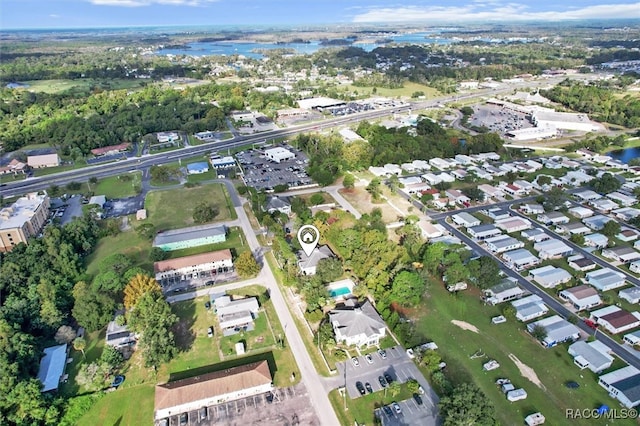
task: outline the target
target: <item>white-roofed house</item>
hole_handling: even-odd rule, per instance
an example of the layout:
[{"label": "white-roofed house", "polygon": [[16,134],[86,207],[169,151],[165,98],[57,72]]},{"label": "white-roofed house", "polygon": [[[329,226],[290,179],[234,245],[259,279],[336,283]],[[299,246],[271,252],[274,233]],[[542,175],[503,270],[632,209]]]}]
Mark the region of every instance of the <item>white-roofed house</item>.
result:
[{"label": "white-roofed house", "polygon": [[569,209],[568,208],[568,213],[577,218],[581,219],[589,217],[594,215],[594,211],[590,209],[582,206],[577,206]]},{"label": "white-roofed house", "polygon": [[540,263],[540,259],[534,255],[526,249],[522,248],[523,249],[519,249],[503,253],[502,257],[509,266],[510,267],[518,271],[534,266]]},{"label": "white-roofed house", "polygon": [[630,271],[636,273],[640,273],[640,261],[633,261],[635,262],[631,262],[629,266]]},{"label": "white-roofed house", "polygon": [[615,236],[618,239],[625,242],[630,242],[636,240],[640,237],[640,232],[634,229],[625,227],[622,227],[621,231]]},{"label": "white-roofed house", "polygon": [[588,202],[596,200],[602,198],[602,195],[592,190],[586,190],[578,192],[577,192],[572,195],[577,199],[582,202]]},{"label": "white-roofed house", "polygon": [[620,192],[616,191],[606,195],[606,197],[610,199],[624,207],[629,207],[637,203],[638,201],[636,197],[630,196]]},{"label": "white-roofed house", "polygon": [[598,383],[609,392],[609,395],[617,399],[624,407],[631,408],[640,404],[640,370],[632,366],[628,366],[623,368],[606,374],[599,377]]},{"label": "white-roofed house", "polygon": [[566,185],[571,185],[580,186],[585,184],[596,178],[593,176],[591,176],[581,171],[572,171],[574,170],[567,172],[565,176],[560,177],[560,180]]},{"label": "white-roofed house", "polygon": [[431,166],[430,165],[427,161],[423,160],[413,160],[411,164],[417,169],[420,170],[431,170]]},{"label": "white-roofed house", "polygon": [[549,310],[540,297],[536,295],[531,295],[524,298],[511,302],[511,305],[516,309],[516,318],[522,322],[526,322],[536,318],[538,318],[547,314]]},{"label": "white-roofed house", "polygon": [[630,207],[624,207],[626,208],[617,209],[612,212],[618,220],[628,221],[636,217],[640,216],[640,209],[638,209]]},{"label": "white-roofed house", "polygon": [[487,303],[493,305],[517,299],[525,295],[526,294],[525,290],[520,287],[515,279],[511,278],[505,278],[496,285],[484,291],[484,298]]},{"label": "white-roofed house", "polygon": [[588,272],[585,278],[586,282],[600,291],[606,291],[624,286],[626,283],[624,274],[609,268],[604,268],[597,270]]},{"label": "white-roofed house", "polygon": [[583,219],[582,221],[586,226],[595,231],[599,231],[603,229],[604,225],[608,222],[614,220],[607,216],[601,215],[597,215],[587,218]]},{"label": "white-roofed house", "polygon": [[498,229],[495,225],[491,224],[484,224],[467,228],[467,232],[468,232],[470,236],[477,240],[484,240],[493,237],[502,233],[502,231]]},{"label": "white-roofed house", "polygon": [[595,210],[601,213],[606,214],[614,210],[619,208],[619,205],[611,200],[606,198],[603,198],[588,202]]},{"label": "white-roofed house", "polygon": [[427,239],[431,239],[435,238],[440,237],[444,235],[445,231],[440,224],[433,224],[424,219],[417,222],[418,227],[421,231],[422,236]]},{"label": "white-roofed house", "polygon": [[564,283],[570,282],[572,275],[564,269],[549,265],[542,267],[531,270],[529,272],[533,280],[545,288],[552,288]]},{"label": "white-roofed house", "polygon": [[623,342],[632,346],[639,345],[640,345],[640,330],[638,330],[633,332],[625,334],[623,337]]},{"label": "white-roofed house", "polygon": [[551,239],[540,242],[534,244],[534,249],[538,252],[538,256],[542,259],[550,259],[568,256],[573,253],[573,249],[565,243],[563,241],[551,238]]},{"label": "white-roofed house", "polygon": [[511,250],[513,250],[524,247],[524,242],[510,236],[506,235],[500,235],[491,237],[484,240],[488,249],[494,253],[502,253]]},{"label": "white-roofed house", "polygon": [[501,198],[504,196],[504,192],[500,189],[491,185],[485,184],[480,184],[482,185],[478,185],[478,189],[484,193],[485,195],[485,199],[494,198],[496,199]]},{"label": "white-roofed house", "polygon": [[520,206],[519,209],[523,213],[528,215],[537,214],[537,215],[544,214],[545,211],[544,208],[541,204],[532,204],[528,203]]},{"label": "white-roofed house", "polygon": [[593,247],[597,249],[606,247],[609,243],[609,239],[604,234],[598,233],[593,233],[584,236],[584,245],[589,247]]},{"label": "white-roofed house", "polygon": [[553,347],[561,343],[568,341],[574,341],[579,339],[580,335],[580,330],[574,325],[557,315],[554,315],[528,324],[527,328],[530,333],[537,327],[540,326],[545,330],[546,336],[541,342],[542,345],[547,348]]},{"label": "white-roofed house", "polygon": [[528,240],[528,241],[532,241],[536,243],[538,242],[547,240],[551,238],[547,233],[543,230],[539,228],[534,228],[530,229],[521,231],[520,236]]},{"label": "white-roofed house", "polygon": [[366,300],[358,305],[344,307],[335,309],[329,312],[329,320],[333,328],[336,337],[336,341],[359,347],[378,345],[380,340],[386,336],[386,325],[378,313],[368,300]]},{"label": "white-roofed house", "polygon": [[442,182],[442,181],[441,177],[432,173],[426,173],[421,176],[425,181],[431,185],[436,185]]},{"label": "white-roofed house", "polygon": [[450,216],[454,223],[460,226],[467,228],[480,225],[481,221],[472,215],[466,212],[462,212]]},{"label": "white-roofed house", "polygon": [[571,235],[583,235],[592,232],[591,228],[588,227],[582,223],[573,222],[571,223],[565,224],[558,227],[563,232],[569,233]]},{"label": "white-roofed house", "polygon": [[501,229],[508,233],[510,233],[532,228],[532,224],[529,220],[519,217],[513,217],[499,220],[495,222],[496,226]]},{"label": "white-roofed house", "polygon": [[626,289],[620,290],[618,294],[619,297],[626,300],[627,301],[632,304],[636,304],[640,302],[640,288],[634,286]]},{"label": "white-roofed house", "polygon": [[581,369],[589,368],[593,373],[598,373],[608,368],[612,365],[614,358],[608,353],[609,349],[605,345],[598,341],[595,341],[588,343],[584,341],[579,341],[569,345],[568,352],[574,359],[574,364]]},{"label": "white-roofed house", "polygon": [[455,177],[450,174],[446,172],[443,172],[436,175],[440,178],[441,182],[446,182],[451,183],[456,181]]},{"label": "white-roofed house", "polygon": [[597,290],[590,286],[585,284],[584,284],[562,290],[557,294],[561,299],[569,302],[578,311],[591,309],[602,304],[602,301]]},{"label": "white-roofed house", "polygon": [[456,203],[461,205],[470,202],[470,198],[465,195],[460,191],[455,189],[449,189],[445,191],[445,195]]},{"label": "white-roofed house", "polygon": [[434,167],[440,170],[445,170],[449,169],[450,165],[451,164],[447,161],[441,158],[433,158],[429,160],[429,164],[433,167]]},{"label": "white-roofed house", "polygon": [[566,216],[560,212],[554,212],[550,212],[537,215],[537,220],[547,225],[557,225],[569,223],[570,221],[569,217]]},{"label": "white-roofed house", "polygon": [[401,167],[396,164],[392,164],[388,163],[390,164],[385,164],[383,167],[389,176],[390,175],[394,175],[399,176],[403,173]]},{"label": "white-roofed house", "polygon": [[604,248],[602,251],[602,256],[606,258],[611,259],[618,262],[626,264],[640,259],[640,252],[637,251],[630,247],[615,247],[611,248]]}]

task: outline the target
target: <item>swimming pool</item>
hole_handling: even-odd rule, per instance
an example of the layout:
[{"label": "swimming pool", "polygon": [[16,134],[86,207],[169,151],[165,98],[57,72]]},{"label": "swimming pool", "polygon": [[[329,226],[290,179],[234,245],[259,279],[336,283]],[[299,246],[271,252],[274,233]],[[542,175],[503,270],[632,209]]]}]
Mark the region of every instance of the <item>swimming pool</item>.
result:
[{"label": "swimming pool", "polygon": [[329,292],[330,297],[335,298],[342,296],[348,295],[352,292],[351,291],[348,287],[340,287],[338,288],[330,289]]}]

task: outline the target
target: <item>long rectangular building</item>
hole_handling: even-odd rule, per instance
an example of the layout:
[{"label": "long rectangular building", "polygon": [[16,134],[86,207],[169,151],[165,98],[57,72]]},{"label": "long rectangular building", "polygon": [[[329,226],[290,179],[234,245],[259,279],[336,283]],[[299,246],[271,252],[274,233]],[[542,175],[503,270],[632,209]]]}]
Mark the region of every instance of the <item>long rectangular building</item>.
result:
[{"label": "long rectangular building", "polygon": [[226,241],[226,229],[224,225],[203,225],[162,232],[158,232],[153,242],[153,247],[158,247],[165,251],[169,251],[199,246],[223,242]]},{"label": "long rectangular building", "polygon": [[46,194],[42,195],[35,193],[31,193],[18,199],[10,206],[0,210],[0,252],[7,252],[12,250],[14,246],[20,243],[27,243],[28,239],[37,235],[45,225],[48,217],[50,204],[49,198]]},{"label": "long rectangular building", "polygon": [[156,262],[154,264],[154,270],[156,281],[161,282],[168,278],[184,280],[199,277],[202,272],[211,272],[215,273],[227,271],[233,267],[232,255],[229,249],[188,256]]}]

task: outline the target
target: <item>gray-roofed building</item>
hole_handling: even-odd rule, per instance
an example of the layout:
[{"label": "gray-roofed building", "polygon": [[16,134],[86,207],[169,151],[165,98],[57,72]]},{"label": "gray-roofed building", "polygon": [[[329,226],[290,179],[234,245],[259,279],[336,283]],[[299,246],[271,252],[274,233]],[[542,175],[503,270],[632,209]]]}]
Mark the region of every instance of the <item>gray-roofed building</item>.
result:
[{"label": "gray-roofed building", "polygon": [[640,252],[637,251],[630,247],[614,247],[612,248],[607,248],[602,250],[602,256],[606,258],[611,259],[623,263],[627,263],[638,260],[640,259]]},{"label": "gray-roofed building", "polygon": [[619,292],[618,294],[620,298],[627,300],[630,304],[635,304],[640,302],[640,288],[634,286],[620,291]]},{"label": "gray-roofed building", "polygon": [[597,290],[585,284],[562,290],[558,294],[561,299],[571,303],[574,308],[578,311],[590,309],[599,305],[603,302],[602,301]]},{"label": "gray-roofed building", "polygon": [[574,223],[570,223],[559,226],[559,229],[572,235],[581,235],[586,234],[591,232],[591,228],[590,228],[584,224],[575,222]]},{"label": "gray-roofed building", "polygon": [[108,322],[106,333],[106,344],[112,346],[116,348],[122,348],[133,344],[137,341],[137,337],[135,333],[129,330],[126,325],[119,325],[114,321]]},{"label": "gray-roofed building", "polygon": [[463,212],[452,215],[451,218],[455,224],[468,228],[480,225],[481,221],[467,212]]},{"label": "gray-roofed building", "polygon": [[525,291],[519,286],[516,280],[509,278],[505,278],[498,284],[486,290],[485,291],[484,297],[487,303],[493,305],[517,299],[525,295]]},{"label": "gray-roofed building", "polygon": [[65,369],[67,356],[67,343],[55,346],[44,348],[44,356],[41,360],[38,375],[37,377],[43,385],[41,392],[56,391],[58,388]]},{"label": "gray-roofed building", "polygon": [[514,269],[519,271],[536,265],[540,263],[540,259],[527,250],[523,248],[503,253],[502,257],[508,265],[510,267]]},{"label": "gray-roofed building", "polygon": [[602,198],[602,195],[601,195],[594,191],[590,190],[587,190],[583,191],[577,192],[573,194],[575,198],[576,198],[582,202],[594,201],[595,200]]},{"label": "gray-roofed building", "polygon": [[603,268],[598,270],[592,271],[587,273],[585,279],[588,284],[591,285],[600,291],[606,291],[624,286],[625,284],[625,275],[609,268]]},{"label": "gray-roofed building", "polygon": [[305,252],[301,250],[297,252],[298,261],[298,265],[300,272],[304,275],[315,275],[317,266],[320,260],[335,257],[334,253],[331,250],[327,245],[317,246],[313,251],[310,256],[307,256]]},{"label": "gray-roofed building", "polygon": [[256,297],[250,297],[232,300],[230,296],[225,295],[213,299],[213,307],[218,318],[220,327],[226,336],[238,333],[242,327],[247,330],[252,329],[254,320],[258,317],[259,305]]},{"label": "gray-roofed building", "polygon": [[598,373],[610,367],[612,364],[614,358],[608,353],[608,348],[600,342],[596,341],[588,343],[584,341],[578,341],[569,346],[568,351],[569,354],[574,357],[574,364],[581,369],[589,368],[593,373]]},{"label": "gray-roofed building", "polygon": [[599,231],[602,230],[605,224],[613,219],[609,217],[601,215],[597,215],[587,218],[583,219],[582,221],[586,226],[595,231]]},{"label": "gray-roofed building", "polygon": [[486,245],[489,250],[495,253],[499,253],[524,247],[524,243],[517,239],[507,235],[500,235],[498,236],[492,237],[485,240]]},{"label": "gray-roofed building", "polygon": [[541,229],[539,228],[532,228],[534,229],[523,230],[520,234],[521,236],[529,241],[537,242],[544,241],[550,239],[550,236]]},{"label": "gray-roofed building", "polygon": [[169,251],[211,244],[223,242],[226,240],[226,227],[223,225],[205,225],[160,232],[157,234],[153,242],[153,247],[158,247],[165,251]]},{"label": "gray-roofed building", "polygon": [[541,342],[542,346],[549,348],[561,343],[568,341],[574,341],[578,339],[580,335],[579,329],[574,325],[557,315],[552,316],[536,321],[527,325],[527,328],[530,333],[538,326],[543,327],[546,333],[546,337]]},{"label": "gray-roofed building", "polygon": [[597,200],[591,201],[589,204],[597,211],[603,213],[608,213],[613,210],[617,209],[621,206],[609,199],[605,198],[602,198]]},{"label": "gray-roofed building", "polygon": [[591,209],[581,206],[578,206],[568,209],[568,213],[577,218],[581,219],[589,217],[594,215],[594,213]]},{"label": "gray-roofed building", "polygon": [[640,209],[633,208],[629,207],[624,207],[626,208],[617,209],[612,212],[616,217],[617,219],[625,221],[628,221],[638,216],[640,216]]},{"label": "gray-roofed building", "polygon": [[378,345],[381,338],[386,335],[386,325],[378,313],[367,299],[362,303],[355,306],[345,306],[341,308],[332,310],[329,314],[329,319],[334,331],[337,342],[342,342],[348,345],[355,345],[359,347],[366,346]]},{"label": "gray-roofed building", "polygon": [[633,346],[635,345],[639,345],[640,343],[640,330],[638,330],[624,335],[623,339],[624,343],[626,343]]},{"label": "gray-roofed building", "polygon": [[103,207],[106,202],[106,198],[104,195],[100,195],[98,196],[92,196],[89,200],[89,205],[93,205],[91,204],[97,205],[101,208],[103,208]]},{"label": "gray-roofed building", "polygon": [[604,375],[600,376],[598,383],[609,392],[609,395],[619,400],[622,405],[628,408],[634,407],[640,404],[640,370],[632,366],[628,366]]},{"label": "gray-roofed building", "polygon": [[572,255],[567,260],[569,266],[575,270],[580,271],[587,271],[595,269],[597,265],[593,260],[586,258],[581,255]]},{"label": "gray-roofed building", "polygon": [[534,244],[534,249],[538,252],[538,256],[542,259],[549,259],[567,256],[573,253],[573,249],[565,243],[563,241],[551,238],[551,239],[540,242]]},{"label": "gray-roofed building", "polygon": [[271,214],[277,211],[287,215],[288,217],[291,213],[291,204],[287,198],[274,196],[268,198],[265,208],[265,212],[266,211]]},{"label": "gray-roofed building", "polygon": [[549,310],[540,297],[536,295],[530,295],[530,296],[511,302],[511,305],[516,309],[516,318],[524,323],[547,314]]},{"label": "gray-roofed building", "polygon": [[510,212],[508,210],[501,208],[497,207],[493,207],[486,210],[484,212],[487,216],[494,220],[498,220],[507,218],[511,216]]},{"label": "gray-roofed building", "polygon": [[541,214],[537,215],[537,220],[547,225],[556,225],[569,223],[570,219],[566,216],[560,212],[549,212]]},{"label": "gray-roofed building", "polygon": [[607,246],[610,240],[604,234],[598,233],[593,233],[584,236],[584,243],[586,246],[598,248],[602,248]]},{"label": "gray-roofed building", "polygon": [[540,204],[524,204],[518,209],[524,213],[529,215],[534,214],[543,214],[545,210],[544,211],[544,207]]},{"label": "gray-roofed building", "polygon": [[570,282],[572,275],[564,269],[555,267],[551,265],[548,265],[543,267],[530,270],[530,274],[535,282],[539,283],[543,288],[552,288],[564,283]]},{"label": "gray-roofed building", "polygon": [[480,225],[471,227],[467,229],[468,234],[477,240],[483,240],[497,235],[502,233],[502,231],[498,229],[495,225],[491,224]]},{"label": "gray-roofed building", "polygon": [[504,230],[505,232],[510,233],[532,228],[532,224],[529,220],[519,217],[515,217],[511,218],[508,218],[496,221],[495,223],[497,227]]}]

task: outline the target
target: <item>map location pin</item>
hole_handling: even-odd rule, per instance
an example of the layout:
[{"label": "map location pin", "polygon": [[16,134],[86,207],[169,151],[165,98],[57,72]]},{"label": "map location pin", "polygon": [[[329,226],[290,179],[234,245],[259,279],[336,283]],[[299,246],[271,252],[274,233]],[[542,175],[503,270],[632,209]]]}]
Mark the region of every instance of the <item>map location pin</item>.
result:
[{"label": "map location pin", "polygon": [[320,236],[318,229],[312,225],[304,225],[299,229],[297,234],[298,240],[303,250],[308,257],[309,257],[318,244]]}]

